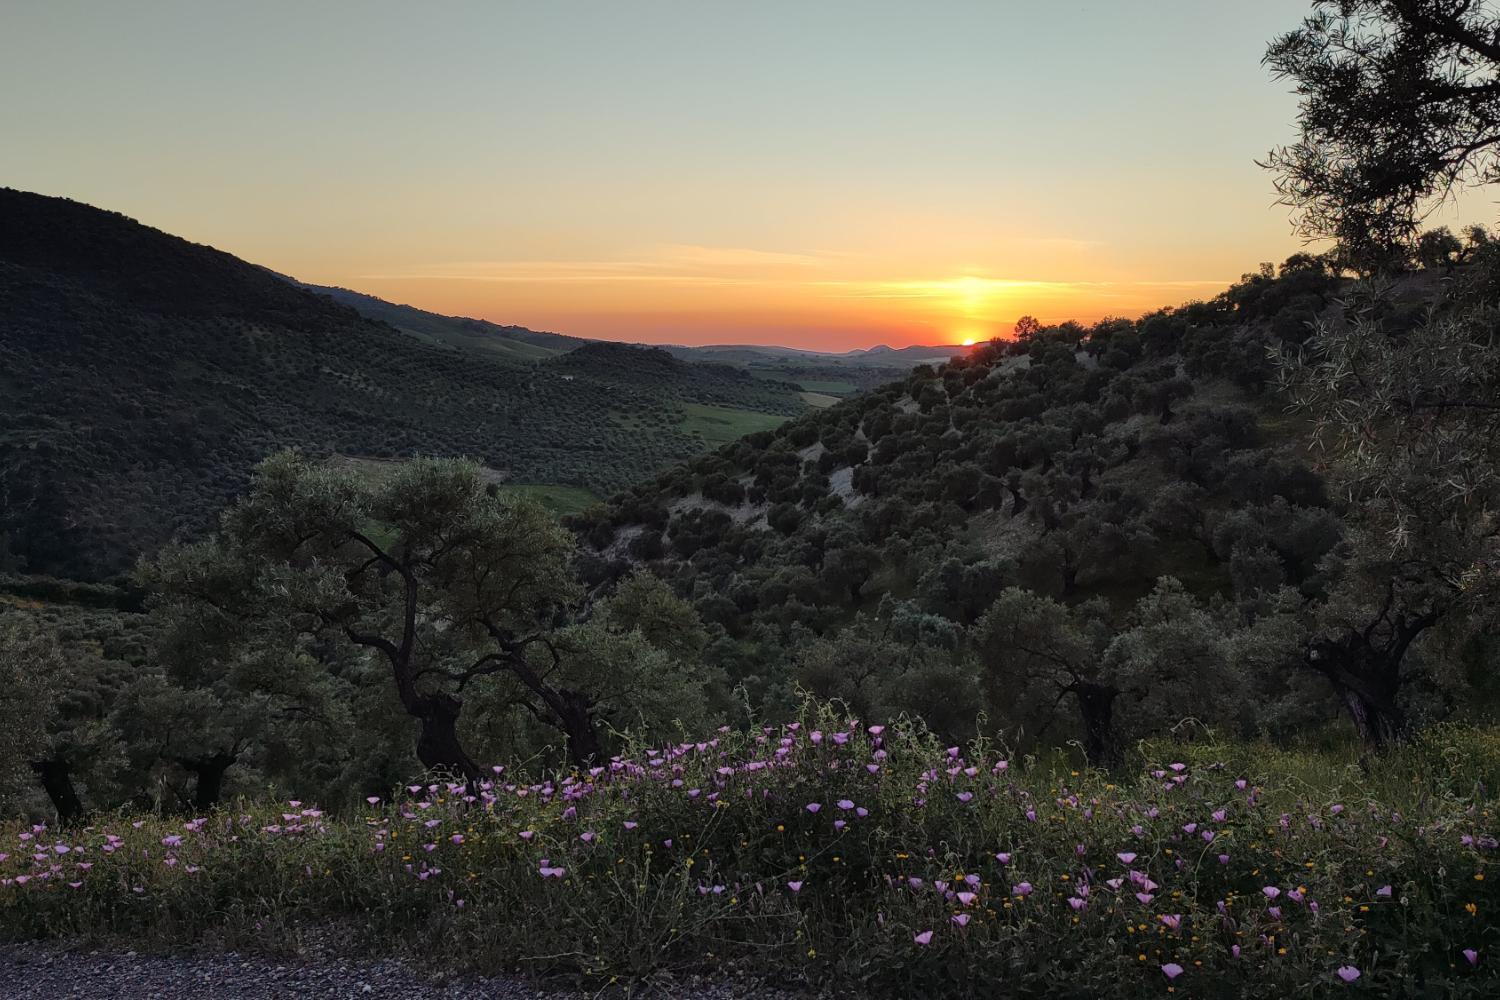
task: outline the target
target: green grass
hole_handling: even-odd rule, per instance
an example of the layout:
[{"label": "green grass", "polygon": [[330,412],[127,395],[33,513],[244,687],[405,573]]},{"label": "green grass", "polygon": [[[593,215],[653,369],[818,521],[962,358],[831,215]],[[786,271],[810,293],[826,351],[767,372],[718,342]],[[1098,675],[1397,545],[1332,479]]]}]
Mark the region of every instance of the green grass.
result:
[{"label": "green grass", "polygon": [[[545,484],[516,484],[504,482],[506,473],[481,466],[481,475],[486,481],[498,484],[503,492],[531,498],[558,516],[578,513],[599,502],[600,498],[588,489],[576,486]],[[394,474],[401,467],[400,461],[349,456],[337,456],[337,462],[342,466],[356,472],[371,482],[379,482]]]},{"label": "green grass", "polygon": [[799,394],[803,400],[807,402],[810,406],[821,409],[830,407],[839,402],[839,397],[824,393],[803,391]]},{"label": "green grass", "polygon": [[686,432],[700,436],[710,448],[716,448],[754,432],[773,429],[786,421],[788,417],[695,403],[685,403],[683,407],[685,415],[679,426]]},{"label": "green grass", "polygon": [[798,383],[805,391],[837,396],[845,396],[854,394],[859,391],[855,384],[845,381],[806,379],[797,379]]},{"label": "green grass", "polygon": [[843,380],[832,380],[801,377],[783,370],[769,370],[752,366],[748,369],[755,377],[772,381],[791,382],[798,385],[804,391],[841,397],[855,394],[860,391],[855,383]]},{"label": "green grass", "polygon": [[600,498],[588,490],[580,487],[537,484],[514,484],[503,487],[503,492],[528,497],[535,500],[547,509],[560,516],[579,513],[600,502]]}]

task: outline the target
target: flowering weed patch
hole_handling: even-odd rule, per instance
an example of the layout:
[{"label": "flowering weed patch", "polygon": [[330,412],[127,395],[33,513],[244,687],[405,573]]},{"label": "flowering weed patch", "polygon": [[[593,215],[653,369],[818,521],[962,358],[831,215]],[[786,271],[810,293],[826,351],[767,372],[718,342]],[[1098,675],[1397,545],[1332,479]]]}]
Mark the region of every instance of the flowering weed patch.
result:
[{"label": "flowering weed patch", "polygon": [[290,929],[334,923],[357,930],[365,946],[485,969],[517,967],[604,982],[670,969],[750,968],[795,981],[894,995],[1113,996],[1492,996],[1500,989],[1496,817],[1483,788],[1411,787],[1400,802],[1372,800],[1344,777],[1295,793],[1244,763],[1245,753],[1198,748],[1184,758],[1155,761],[1129,781],[1014,761],[988,748],[946,748],[903,728],[868,727],[825,715],[794,725],[633,752],[587,772],[533,781],[499,769],[478,787],[425,782],[333,817],[303,802],[243,807],[191,819],[113,817],[83,828],[0,827],[0,927],[13,936],[131,935],[170,944],[210,935],[270,943]]}]

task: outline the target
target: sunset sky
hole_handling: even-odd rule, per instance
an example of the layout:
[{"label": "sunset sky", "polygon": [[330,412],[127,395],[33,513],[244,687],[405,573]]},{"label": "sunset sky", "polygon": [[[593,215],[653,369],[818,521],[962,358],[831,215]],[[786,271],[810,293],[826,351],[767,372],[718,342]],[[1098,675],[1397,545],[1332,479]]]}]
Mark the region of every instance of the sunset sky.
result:
[{"label": "sunset sky", "polygon": [[1209,296],[1262,260],[1279,260],[1299,248],[1255,158],[1293,135],[1294,98],[1258,64],[1268,38],[1297,24],[1307,0],[1022,0],[969,3],[777,2],[280,3],[150,2],[105,5],[55,1],[8,5],[0,20],[7,55],[0,63],[0,184],[91,202],[311,282],[336,284],[429,309],[587,336],[674,343],[766,342],[821,349],[959,341],[1008,333],[1018,315],[1089,320]]}]

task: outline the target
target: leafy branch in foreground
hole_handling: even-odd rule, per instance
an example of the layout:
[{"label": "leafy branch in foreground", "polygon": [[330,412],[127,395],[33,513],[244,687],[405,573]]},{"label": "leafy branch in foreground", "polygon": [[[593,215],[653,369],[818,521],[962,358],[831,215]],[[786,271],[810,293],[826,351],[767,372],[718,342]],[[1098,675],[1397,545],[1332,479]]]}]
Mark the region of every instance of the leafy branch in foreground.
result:
[{"label": "leafy branch in foreground", "polygon": [[1412,328],[1391,329],[1383,321],[1378,293],[1339,325],[1322,324],[1305,348],[1279,356],[1279,384],[1293,406],[1315,420],[1315,444],[1330,465],[1350,528],[1343,543],[1324,560],[1328,591],[1297,609],[1305,624],[1304,662],[1329,679],[1369,747],[1377,748],[1402,734],[1406,720],[1398,698],[1409,685],[1427,679],[1412,655],[1414,644],[1435,627],[1471,631],[1494,617],[1500,501],[1500,345],[1495,308],[1482,304],[1436,312]]},{"label": "leafy branch in foreground", "polygon": [[1264,60],[1278,78],[1293,79],[1300,99],[1298,140],[1272,151],[1263,165],[1276,172],[1280,200],[1294,210],[1297,230],[1309,239],[1338,239],[1350,265],[1367,272],[1404,264],[1422,215],[1462,186],[1500,181],[1500,18],[1487,0],[1319,0],[1300,27],[1272,41]]}]

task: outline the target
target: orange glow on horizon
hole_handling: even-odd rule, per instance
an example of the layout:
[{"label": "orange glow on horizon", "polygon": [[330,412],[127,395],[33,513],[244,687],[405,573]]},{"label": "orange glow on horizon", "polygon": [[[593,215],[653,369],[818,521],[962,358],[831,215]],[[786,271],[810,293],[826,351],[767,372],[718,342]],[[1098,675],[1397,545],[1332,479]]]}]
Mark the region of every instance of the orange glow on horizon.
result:
[{"label": "orange glow on horizon", "polygon": [[972,345],[1008,335],[1021,315],[1032,315],[1045,322],[1091,322],[1107,316],[1136,316],[1154,309],[1216,294],[1230,279],[1168,281],[1008,278],[972,273],[933,278],[882,277],[919,270],[914,262],[866,259],[842,254],[803,254],[727,248],[663,246],[627,260],[478,261],[335,276],[295,274],[303,280],[343,286],[431,311],[598,339],[694,345],[752,343],[831,351],[875,346]]},{"label": "orange glow on horizon", "polygon": [[[0,79],[17,98],[0,103],[0,175],[10,187],[79,200],[311,283],[335,285],[439,313],[600,339],[675,344],[761,343],[828,351],[1008,338],[1018,317],[1087,323],[1212,297],[1242,274],[1303,249],[1256,158],[1294,135],[1297,96],[1265,73],[1264,45],[1303,19],[1308,0],[1183,4],[1092,4],[1082,33],[1074,5],[1033,3],[890,5],[876,16],[854,1],[779,5],[649,3],[523,4],[373,5],[343,0],[300,5],[295,32],[269,4],[207,5],[169,0],[151,4],[8,4],[7,35],[28,40],[0,62]],[[1454,228],[1495,217],[1487,187],[1430,222]],[[1037,85],[1066,65],[1068,86]],[[995,38],[1024,39],[995,59]],[[391,73],[388,52],[401,52],[404,72]],[[233,39],[233,57],[204,39]]]}]

